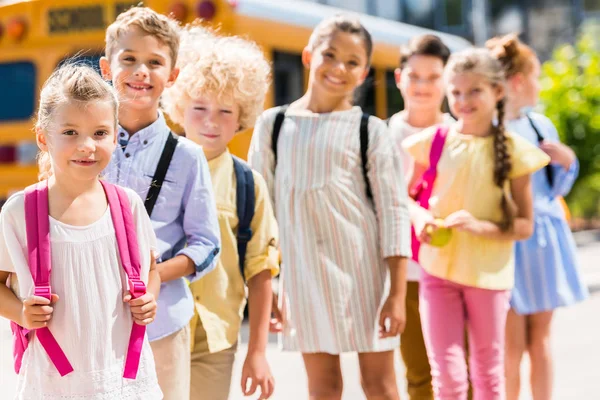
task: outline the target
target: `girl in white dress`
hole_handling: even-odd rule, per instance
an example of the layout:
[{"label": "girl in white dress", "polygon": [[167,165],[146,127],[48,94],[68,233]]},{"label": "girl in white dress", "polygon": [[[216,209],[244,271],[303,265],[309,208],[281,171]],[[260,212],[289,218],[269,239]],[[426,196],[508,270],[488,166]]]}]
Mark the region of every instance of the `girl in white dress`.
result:
[{"label": "girl in white dress", "polygon": [[[283,350],[302,351],[308,378],[310,398],[340,399],[343,387],[339,358],[340,353],[358,351],[363,388],[369,398],[398,399],[393,355],[405,323],[406,257],[410,256],[410,225],[407,208],[407,198],[400,159],[384,122],[375,117],[368,118],[368,149],[366,153],[366,177],[363,173],[360,140],[362,109],[351,104],[352,93],[367,77],[372,51],[371,36],[358,21],[344,16],[336,16],[322,22],[315,30],[302,56],[304,66],[310,69],[308,92],[287,108],[276,144],[277,155],[272,149],[274,125],[281,108],[269,109],[257,120],[248,158],[252,166],[264,176],[276,208],[276,215],[280,225],[283,262],[279,302],[283,329]],[[373,197],[367,194],[367,180]]]},{"label": "girl in white dress", "polygon": [[[141,200],[133,191],[127,190],[139,243],[141,270],[141,279],[147,284],[147,294],[132,300],[128,292],[127,279],[120,262],[110,210],[99,176],[108,163],[116,145],[117,113],[118,105],[114,90],[89,67],[68,65],[60,68],[49,78],[41,92],[36,137],[40,150],[40,180],[47,179],[50,227],[52,300],[33,295],[34,283],[29,269],[23,191],[11,196],[0,213],[0,315],[29,330],[46,327],[50,330],[72,366],[73,371],[62,377],[33,332],[23,357],[18,379],[16,398],[26,400],[59,399],[80,400],[158,400],[163,398],[158,384],[151,350],[145,337],[136,379],[123,379],[125,362],[133,323],[148,325],[154,318],[160,283],[152,255],[156,240],[148,217]],[[10,289],[5,285],[10,276]]]}]

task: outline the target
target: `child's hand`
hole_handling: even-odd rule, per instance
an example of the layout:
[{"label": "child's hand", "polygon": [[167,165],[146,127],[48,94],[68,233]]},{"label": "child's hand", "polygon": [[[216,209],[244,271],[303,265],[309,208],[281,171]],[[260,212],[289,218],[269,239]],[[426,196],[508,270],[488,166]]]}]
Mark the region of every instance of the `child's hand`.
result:
[{"label": "child's hand", "polygon": [[381,310],[379,324],[380,328],[379,337],[382,338],[394,337],[400,334],[404,331],[406,322],[406,316],[405,299],[397,296],[388,296]]},{"label": "child's hand", "polygon": [[[248,354],[244,363],[242,373],[241,387],[245,396],[252,396],[260,385],[261,393],[259,400],[268,400],[273,393],[275,383],[264,353],[258,352],[253,352]],[[250,388],[247,387],[250,379],[251,381]]]},{"label": "child's hand", "polygon": [[123,302],[129,303],[134,321],[136,323],[139,325],[147,325],[154,321],[156,314],[157,304],[154,295],[148,292],[145,294],[133,300],[131,294],[125,295]]},{"label": "child's hand", "polygon": [[52,318],[53,310],[52,304],[56,303],[59,298],[57,294],[52,294],[51,300],[38,296],[30,296],[23,301],[23,306],[21,320],[17,322],[24,328],[30,330],[46,327],[51,318]]},{"label": "child's hand", "polygon": [[427,210],[420,207],[415,207],[414,211],[415,215],[414,222],[415,233],[420,242],[428,243],[430,239],[429,235],[426,232],[428,225],[434,225],[434,218],[432,214]]},{"label": "child's hand", "polygon": [[419,241],[419,242],[429,244],[431,241],[434,234],[436,230],[440,228],[440,226],[432,219],[432,220],[427,222],[423,227],[420,232],[416,231],[415,232]]},{"label": "child's hand", "polygon": [[453,228],[462,231],[470,233],[474,235],[481,235],[481,221],[474,217],[472,214],[465,210],[460,210],[449,215],[445,220],[445,228]]},{"label": "child's hand", "polygon": [[576,156],[572,149],[565,145],[559,142],[543,141],[540,146],[540,148],[549,155],[553,164],[558,164],[562,166],[565,170],[568,170],[570,166],[576,158]]},{"label": "child's hand", "polygon": [[284,321],[285,323],[283,313],[278,306],[278,297],[276,293],[273,293],[272,306],[272,313],[273,315],[271,319],[270,318],[269,332],[274,333],[278,333],[283,331]]}]

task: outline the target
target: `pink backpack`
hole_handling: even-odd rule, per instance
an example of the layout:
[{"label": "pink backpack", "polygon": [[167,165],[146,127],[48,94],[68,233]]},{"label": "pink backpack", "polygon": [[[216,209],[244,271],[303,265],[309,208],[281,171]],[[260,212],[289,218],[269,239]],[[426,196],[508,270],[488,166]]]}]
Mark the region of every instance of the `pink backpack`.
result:
[{"label": "pink backpack", "polygon": [[[42,181],[25,189],[25,212],[28,254],[28,261],[35,287],[34,295],[51,299],[52,290],[50,286],[51,258],[51,251],[49,225],[48,194],[47,181]],[[128,277],[129,289],[133,299],[146,294],[146,287],[140,276],[140,268],[139,251],[135,225],[128,198],[124,190],[117,186],[101,181],[108,200],[115,232],[121,263]],[[46,327],[35,330],[36,337],[61,375],[64,376],[73,371],[73,368],[49,329]],[[136,379],[146,327],[133,323],[123,376],[129,379]],[[11,321],[14,343],[14,363],[16,374],[20,371],[23,355],[29,343],[30,331]]]},{"label": "pink backpack", "polygon": [[[432,192],[435,180],[437,176],[437,165],[441,157],[449,127],[443,126],[439,126],[433,138],[430,150],[429,159],[429,167],[410,190],[410,195],[418,205],[429,210],[429,202]],[[420,243],[417,237],[413,226],[411,226],[411,233],[412,259],[418,262],[420,246]]]}]

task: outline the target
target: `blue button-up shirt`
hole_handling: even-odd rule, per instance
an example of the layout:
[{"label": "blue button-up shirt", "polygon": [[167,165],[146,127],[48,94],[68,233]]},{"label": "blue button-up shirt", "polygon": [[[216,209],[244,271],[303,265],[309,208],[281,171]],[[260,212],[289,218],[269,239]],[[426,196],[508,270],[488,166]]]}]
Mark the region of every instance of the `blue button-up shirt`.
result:
[{"label": "blue button-up shirt", "polygon": [[[196,272],[187,278],[191,281],[195,281],[214,269],[220,246],[220,234],[209,169],[201,147],[185,138],[180,137],[161,190],[151,216],[152,224],[156,234],[161,261],[165,261],[178,255],[185,255],[194,261]],[[105,173],[106,180],[132,189],[145,199],[170,130],[161,112],[158,119],[149,126],[132,135],[120,128],[118,133],[119,144]],[[158,340],[178,331],[188,324],[193,315],[194,309],[193,297],[185,280],[183,278],[162,283],[156,319],[148,328],[149,341]]]}]

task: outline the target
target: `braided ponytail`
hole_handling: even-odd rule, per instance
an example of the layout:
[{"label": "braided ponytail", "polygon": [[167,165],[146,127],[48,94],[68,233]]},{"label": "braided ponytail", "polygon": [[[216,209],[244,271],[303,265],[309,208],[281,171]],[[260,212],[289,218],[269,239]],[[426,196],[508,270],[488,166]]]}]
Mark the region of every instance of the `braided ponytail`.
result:
[{"label": "braided ponytail", "polygon": [[512,168],[512,164],[510,159],[510,155],[508,151],[507,140],[505,133],[504,121],[505,107],[505,100],[503,99],[497,102],[497,114],[498,123],[494,130],[494,182],[502,191],[501,206],[503,217],[500,227],[502,231],[508,231],[512,229],[515,217],[513,208],[508,199],[504,190],[504,185]]}]

